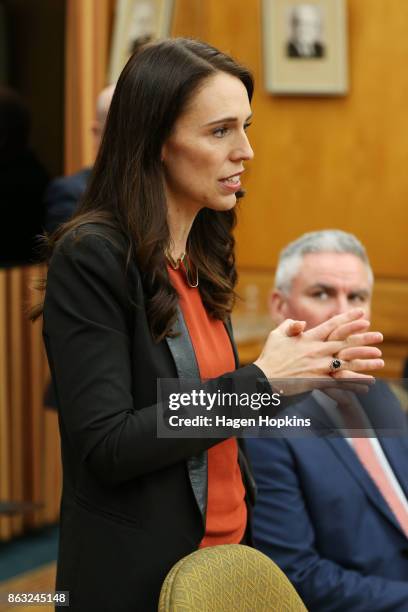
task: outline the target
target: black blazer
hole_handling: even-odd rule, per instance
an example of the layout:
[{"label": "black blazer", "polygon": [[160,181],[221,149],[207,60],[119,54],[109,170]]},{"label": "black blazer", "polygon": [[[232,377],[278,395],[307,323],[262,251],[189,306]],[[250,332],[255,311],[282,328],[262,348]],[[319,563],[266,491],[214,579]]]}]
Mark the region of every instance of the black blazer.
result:
[{"label": "black blazer", "polygon": [[[199,378],[194,352],[182,316],[178,320],[180,336],[154,344],[150,334],[144,306],[144,296],[139,273],[133,262],[125,278],[121,239],[109,239],[100,234],[76,239],[68,235],[54,254],[50,263],[44,310],[44,335],[59,411],[64,476],[61,512],[61,529],[56,589],[70,591],[71,610],[85,612],[145,612],[156,610],[162,581],[174,563],[197,548],[204,534],[207,484],[206,449],[217,443],[217,439],[158,439],[156,433],[157,414],[165,408],[157,403],[156,378],[191,377]],[[264,378],[261,369],[251,365],[234,371],[228,381],[241,385],[248,379]],[[209,383],[213,390],[222,389],[228,379],[223,376]],[[244,473],[247,486],[250,473]]]}]

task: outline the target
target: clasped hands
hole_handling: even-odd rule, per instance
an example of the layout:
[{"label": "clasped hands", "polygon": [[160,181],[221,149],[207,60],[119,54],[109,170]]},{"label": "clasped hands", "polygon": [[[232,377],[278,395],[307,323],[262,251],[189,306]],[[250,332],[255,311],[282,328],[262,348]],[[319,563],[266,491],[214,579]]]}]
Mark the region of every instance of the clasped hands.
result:
[{"label": "clasped hands", "polygon": [[[268,379],[309,378],[363,379],[367,382],[374,379],[368,372],[380,369],[384,366],[380,349],[373,345],[381,343],[384,338],[380,332],[368,331],[370,323],[364,316],[364,310],[357,308],[336,316],[321,324],[305,332],[305,321],[286,320],[269,334],[260,356],[255,362]],[[333,359],[340,360],[341,368],[333,368]]]}]

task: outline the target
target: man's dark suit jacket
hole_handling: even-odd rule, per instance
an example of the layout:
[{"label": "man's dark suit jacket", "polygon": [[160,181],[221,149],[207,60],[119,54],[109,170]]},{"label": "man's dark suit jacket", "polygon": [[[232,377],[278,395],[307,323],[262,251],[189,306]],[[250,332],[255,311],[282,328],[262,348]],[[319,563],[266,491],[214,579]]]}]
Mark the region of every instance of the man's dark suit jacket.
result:
[{"label": "man's dark suit jacket", "polygon": [[[157,403],[157,378],[200,378],[190,338],[181,315],[178,320],[179,336],[156,343],[152,340],[146,315],[141,278],[133,262],[126,278],[124,270],[124,256],[120,238],[107,238],[100,234],[77,239],[67,236],[54,254],[50,263],[44,311],[44,336],[59,409],[64,478],[61,514],[61,530],[56,589],[70,591],[71,610],[75,612],[148,612],[156,610],[161,585],[168,571],[179,559],[197,549],[204,533],[207,487],[207,450],[217,439],[178,439],[157,437],[157,419],[165,408]],[[247,379],[263,378],[262,372],[254,364],[234,371],[228,380],[241,384]],[[226,376],[209,382],[209,390],[213,392],[227,384]],[[252,478],[245,468],[245,458],[240,456],[244,480]]]},{"label": "man's dark suit jacket", "polygon": [[[247,440],[247,448],[258,489],[253,519],[253,543],[280,566],[295,586],[307,607],[314,612],[406,612],[408,608],[408,540],[382,496],[346,440],[340,437],[313,437]],[[371,390],[369,396],[361,401],[371,421],[382,428],[392,426],[406,428],[406,417],[402,414],[395,397],[384,384],[377,381],[375,390]],[[379,438],[385,454],[407,498],[408,494],[408,442],[406,436]],[[328,423],[323,408],[310,396],[295,412],[300,416],[309,416],[313,422]]]},{"label": "man's dark suit jacket", "polygon": [[91,172],[91,168],[85,168],[75,174],[54,179],[49,185],[44,196],[45,208],[45,228],[48,233],[55,231],[59,225],[69,220],[73,214],[80,199],[85,191]]}]

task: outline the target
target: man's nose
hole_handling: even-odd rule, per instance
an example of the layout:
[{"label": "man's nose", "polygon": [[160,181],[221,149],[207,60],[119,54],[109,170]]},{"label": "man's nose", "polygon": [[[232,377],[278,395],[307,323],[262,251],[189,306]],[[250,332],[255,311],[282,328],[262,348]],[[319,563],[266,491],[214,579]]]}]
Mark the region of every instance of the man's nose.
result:
[{"label": "man's nose", "polygon": [[334,311],[332,314],[332,316],[345,313],[352,309],[353,307],[349,302],[346,295],[340,295],[336,297],[334,305]]}]

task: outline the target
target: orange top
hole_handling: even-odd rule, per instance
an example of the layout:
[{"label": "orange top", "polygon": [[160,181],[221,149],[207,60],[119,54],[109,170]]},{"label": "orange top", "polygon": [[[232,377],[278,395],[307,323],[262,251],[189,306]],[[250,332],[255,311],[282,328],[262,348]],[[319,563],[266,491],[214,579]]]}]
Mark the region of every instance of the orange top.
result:
[{"label": "orange top", "polygon": [[[245,499],[245,491],[238,462],[238,446],[236,438],[230,438],[208,449],[208,496],[205,534],[199,548],[220,544],[239,543],[242,539],[246,530],[247,514]],[[186,282],[185,269],[175,270],[168,265],[170,279],[179,295],[179,303],[192,341],[200,373],[202,379],[214,378],[235,370],[235,362],[231,343],[223,323],[209,316],[202,302],[198,288],[190,288]]]}]

